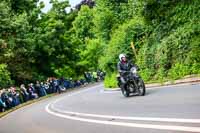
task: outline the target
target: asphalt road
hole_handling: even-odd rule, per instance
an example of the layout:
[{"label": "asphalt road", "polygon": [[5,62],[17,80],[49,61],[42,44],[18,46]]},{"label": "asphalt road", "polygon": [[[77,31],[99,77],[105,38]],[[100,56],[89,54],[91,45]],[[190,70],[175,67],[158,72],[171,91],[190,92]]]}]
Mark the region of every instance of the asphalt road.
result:
[{"label": "asphalt road", "polygon": [[92,87],[81,89],[50,98],[20,109],[0,119],[0,133],[178,133],[186,132],[190,133],[195,132],[200,132],[200,84],[172,86],[153,88],[147,88],[147,94],[144,96],[135,96],[127,98],[123,97],[120,91],[103,91],[103,84],[99,84]]}]

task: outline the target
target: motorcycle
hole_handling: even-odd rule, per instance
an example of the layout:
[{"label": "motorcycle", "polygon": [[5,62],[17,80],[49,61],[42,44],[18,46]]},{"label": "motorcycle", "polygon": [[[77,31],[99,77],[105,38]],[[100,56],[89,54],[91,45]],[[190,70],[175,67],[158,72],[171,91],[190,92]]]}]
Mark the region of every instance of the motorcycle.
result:
[{"label": "motorcycle", "polygon": [[[126,97],[129,97],[131,93],[132,94],[142,96],[144,96],[146,92],[146,90],[144,82],[140,76],[139,77],[138,71],[136,67],[132,67],[129,72],[128,70],[126,73],[125,79],[126,83],[125,82],[124,88],[120,87],[121,88],[121,90],[122,94]],[[118,76],[118,82],[119,80],[118,85],[120,86],[120,79]]]}]

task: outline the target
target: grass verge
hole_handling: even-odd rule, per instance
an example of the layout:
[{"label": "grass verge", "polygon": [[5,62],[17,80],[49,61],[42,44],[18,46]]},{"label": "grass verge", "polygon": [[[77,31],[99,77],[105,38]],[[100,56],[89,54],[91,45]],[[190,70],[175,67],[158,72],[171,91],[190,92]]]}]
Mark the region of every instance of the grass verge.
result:
[{"label": "grass verge", "polygon": [[[187,83],[194,82],[196,82],[192,80],[186,81],[184,81],[185,79],[194,78],[200,78],[200,75],[188,75],[186,76],[185,76],[181,78],[175,80],[169,79],[165,79],[161,81],[159,80],[154,80],[146,81],[145,84],[146,87],[157,86],[174,85],[173,84]],[[120,89],[118,87],[114,88],[110,88],[106,87],[103,89],[108,90],[116,90]],[[199,82],[199,79],[198,80],[197,82]],[[177,82],[178,81],[180,82]]]}]

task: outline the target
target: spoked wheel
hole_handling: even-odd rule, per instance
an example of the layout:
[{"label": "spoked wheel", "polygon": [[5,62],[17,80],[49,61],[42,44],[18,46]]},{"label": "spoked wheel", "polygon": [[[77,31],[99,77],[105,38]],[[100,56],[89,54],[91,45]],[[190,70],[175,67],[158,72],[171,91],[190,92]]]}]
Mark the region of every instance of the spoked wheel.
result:
[{"label": "spoked wheel", "polygon": [[144,82],[142,79],[139,79],[138,85],[139,95],[140,96],[144,96],[146,92],[146,90]]}]

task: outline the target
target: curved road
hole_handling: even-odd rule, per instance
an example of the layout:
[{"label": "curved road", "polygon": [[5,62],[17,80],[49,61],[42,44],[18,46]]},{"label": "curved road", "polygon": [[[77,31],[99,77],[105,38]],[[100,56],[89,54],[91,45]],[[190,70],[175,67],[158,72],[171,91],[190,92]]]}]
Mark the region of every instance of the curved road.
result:
[{"label": "curved road", "polygon": [[118,91],[103,91],[103,84],[99,84],[92,87],[80,89],[72,92],[59,95],[22,108],[0,119],[0,133],[112,133],[165,133],[173,133],[186,132],[190,133],[195,132],[200,132],[200,84],[185,85],[151,88],[147,88],[147,95],[142,97],[136,96],[126,98]]}]

